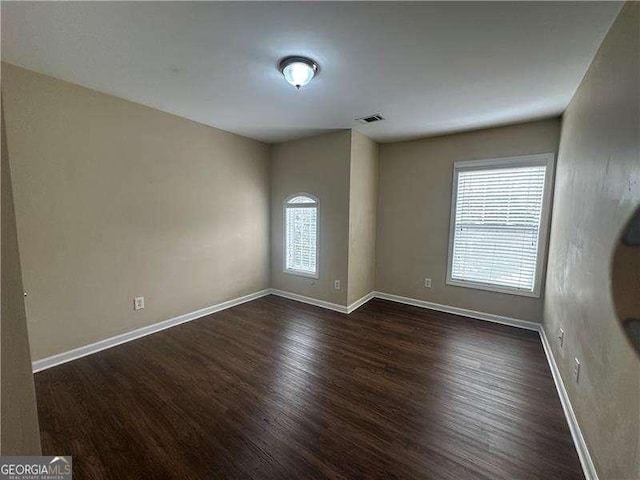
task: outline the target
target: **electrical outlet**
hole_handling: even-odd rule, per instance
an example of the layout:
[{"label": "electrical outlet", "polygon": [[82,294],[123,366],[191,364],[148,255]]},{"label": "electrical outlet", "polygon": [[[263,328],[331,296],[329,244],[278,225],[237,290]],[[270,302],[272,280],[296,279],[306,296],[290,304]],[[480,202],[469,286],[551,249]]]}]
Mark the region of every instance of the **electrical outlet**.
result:
[{"label": "electrical outlet", "polygon": [[134,310],[139,310],[144,308],[144,297],[135,297],[134,300]]},{"label": "electrical outlet", "polygon": [[576,383],[579,383],[580,373],[581,366],[580,361],[576,358],[574,358],[574,375]]},{"label": "electrical outlet", "polygon": [[424,280],[424,284],[425,288],[431,288],[432,284],[431,283],[431,278],[425,278]]},{"label": "electrical outlet", "polygon": [[559,330],[558,336],[560,347],[563,348],[564,340],[564,335],[565,333],[563,329],[561,327]]},{"label": "electrical outlet", "polygon": [[335,280],[334,283],[334,287],[336,290],[340,290],[340,280]]}]

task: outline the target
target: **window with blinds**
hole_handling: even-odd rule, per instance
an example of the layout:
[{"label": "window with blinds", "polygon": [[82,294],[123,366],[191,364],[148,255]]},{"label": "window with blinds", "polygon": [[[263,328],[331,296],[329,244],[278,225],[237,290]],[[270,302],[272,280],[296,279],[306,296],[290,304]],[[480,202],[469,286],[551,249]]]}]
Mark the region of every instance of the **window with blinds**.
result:
[{"label": "window with blinds", "polygon": [[295,274],[317,278],[318,274],[318,254],[317,250],[318,240],[318,200],[307,194],[298,194],[288,199],[285,203],[285,267],[284,271]]},{"label": "window with blinds", "polygon": [[534,296],[539,296],[541,267],[544,251],[548,216],[550,181],[553,155],[546,154],[504,159],[455,163],[452,208],[452,220],[449,251],[448,283],[490,290]]}]

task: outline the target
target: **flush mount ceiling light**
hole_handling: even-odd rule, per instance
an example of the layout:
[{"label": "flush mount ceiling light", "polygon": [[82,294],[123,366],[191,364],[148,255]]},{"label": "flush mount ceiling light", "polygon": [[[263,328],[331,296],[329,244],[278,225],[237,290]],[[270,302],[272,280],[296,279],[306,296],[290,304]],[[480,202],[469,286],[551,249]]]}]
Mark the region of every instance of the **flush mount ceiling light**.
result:
[{"label": "flush mount ceiling light", "polygon": [[317,63],[310,59],[305,57],[293,56],[282,59],[279,65],[279,70],[283,75],[287,82],[298,89],[308,84],[314,77],[318,71],[318,67]]}]

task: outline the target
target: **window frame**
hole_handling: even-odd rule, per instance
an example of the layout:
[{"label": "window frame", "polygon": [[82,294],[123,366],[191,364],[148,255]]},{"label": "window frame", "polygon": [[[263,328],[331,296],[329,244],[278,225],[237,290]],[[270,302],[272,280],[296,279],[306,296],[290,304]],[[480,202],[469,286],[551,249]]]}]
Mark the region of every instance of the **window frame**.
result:
[{"label": "window frame", "polygon": [[[453,171],[452,192],[446,281],[447,285],[469,288],[514,295],[537,298],[542,298],[542,280],[546,271],[548,240],[548,235],[550,223],[555,173],[555,153],[543,153],[537,154],[477,160],[454,161]],[[497,168],[525,167],[527,166],[546,166],[545,178],[540,223],[534,283],[534,287],[532,291],[514,287],[510,287],[481,282],[477,282],[452,278],[453,249],[457,203],[457,193],[458,179],[460,171],[479,170],[486,170],[490,168]]]},{"label": "window frame", "polygon": [[[299,192],[287,196],[284,200],[283,205],[283,273],[309,278],[318,279],[320,275],[320,203],[317,196],[306,192]],[[310,198],[315,201],[315,206],[301,207],[304,208],[316,208],[316,237],[315,241],[316,253],[316,257],[315,274],[300,270],[287,268],[287,208],[292,207],[297,204],[292,204],[289,202],[298,196],[302,196]],[[298,204],[299,205],[310,205],[308,204]]]}]

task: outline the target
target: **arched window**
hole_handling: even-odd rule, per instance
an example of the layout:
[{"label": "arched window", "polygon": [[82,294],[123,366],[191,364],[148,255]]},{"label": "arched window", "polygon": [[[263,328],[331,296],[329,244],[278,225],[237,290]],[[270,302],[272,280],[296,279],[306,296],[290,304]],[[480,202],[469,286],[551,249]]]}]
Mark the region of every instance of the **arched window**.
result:
[{"label": "arched window", "polygon": [[285,272],[309,277],[318,278],[318,199],[310,194],[301,193],[290,196],[285,200],[284,209],[285,236],[284,267]]}]

